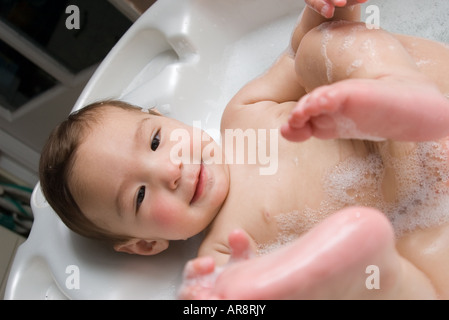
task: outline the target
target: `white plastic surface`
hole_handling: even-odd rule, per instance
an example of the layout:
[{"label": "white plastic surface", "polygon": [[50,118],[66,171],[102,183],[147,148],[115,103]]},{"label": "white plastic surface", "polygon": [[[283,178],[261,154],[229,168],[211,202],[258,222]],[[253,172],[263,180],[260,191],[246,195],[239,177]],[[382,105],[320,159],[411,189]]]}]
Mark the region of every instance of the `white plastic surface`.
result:
[{"label": "white plastic surface", "polygon": [[[109,98],[119,98],[143,107],[157,106],[168,116],[177,118],[191,125],[199,125],[217,139],[221,114],[227,102],[242,85],[264,71],[287,47],[292,30],[304,5],[302,0],[158,0],[128,31],[111,51],[97,70],[73,108],[78,109],[91,102]],[[95,242],[76,235],[67,229],[45,201],[38,184],[33,192],[32,203],[35,221],[29,238],[19,249],[13,263],[6,290],[5,299],[175,299],[185,261],[194,257],[201,236],[183,242],[173,243],[169,249],[160,255],[149,257],[120,254]],[[420,0],[399,0],[391,1],[370,1],[364,6],[377,5],[380,9],[381,26],[390,31],[418,35],[448,43],[449,2],[445,0],[424,1]]]}]

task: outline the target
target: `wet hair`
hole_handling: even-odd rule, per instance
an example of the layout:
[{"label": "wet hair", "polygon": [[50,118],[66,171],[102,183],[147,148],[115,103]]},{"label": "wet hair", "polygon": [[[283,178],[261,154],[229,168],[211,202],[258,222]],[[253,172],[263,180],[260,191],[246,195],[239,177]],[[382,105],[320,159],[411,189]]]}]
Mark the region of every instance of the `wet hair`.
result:
[{"label": "wet hair", "polygon": [[[52,131],[47,141],[42,150],[39,165],[39,174],[40,186],[47,201],[63,222],[67,227],[76,233],[85,237],[99,240],[113,245],[123,243],[130,239],[129,236],[114,234],[89,220],[79,207],[73,195],[74,186],[69,184],[71,180],[72,170],[76,160],[77,150],[87,135],[92,131],[93,127],[101,122],[103,113],[106,108],[118,108],[134,112],[141,112],[141,108],[132,105],[118,100],[106,100],[99,102],[93,103],[72,113]],[[148,112],[155,115],[161,115],[150,109]]]}]

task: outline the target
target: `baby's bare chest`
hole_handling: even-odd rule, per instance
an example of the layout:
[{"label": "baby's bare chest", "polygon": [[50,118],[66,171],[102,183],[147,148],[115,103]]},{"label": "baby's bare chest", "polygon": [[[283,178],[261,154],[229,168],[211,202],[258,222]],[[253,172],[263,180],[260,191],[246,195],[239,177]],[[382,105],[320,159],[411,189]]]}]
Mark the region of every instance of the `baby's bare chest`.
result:
[{"label": "baby's bare chest", "polygon": [[269,174],[261,174],[260,165],[238,164],[230,165],[231,186],[227,201],[220,215],[224,214],[230,217],[221,221],[239,221],[237,227],[242,228],[248,232],[258,244],[263,245],[270,243],[277,242],[279,237],[286,238],[297,236],[340,207],[331,207],[326,201],[327,196],[325,182],[330,170],[340,163],[341,150],[329,141],[324,145],[317,146],[311,143],[307,146],[296,148],[289,146],[281,146],[279,156],[272,168],[277,168]]}]

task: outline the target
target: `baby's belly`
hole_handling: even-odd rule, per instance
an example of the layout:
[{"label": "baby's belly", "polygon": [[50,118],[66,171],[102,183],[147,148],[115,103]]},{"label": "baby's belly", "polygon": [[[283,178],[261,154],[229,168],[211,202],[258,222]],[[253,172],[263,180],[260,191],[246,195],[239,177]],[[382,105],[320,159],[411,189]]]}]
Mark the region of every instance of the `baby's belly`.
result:
[{"label": "baby's belly", "polygon": [[449,165],[446,140],[441,142],[429,142],[413,144],[379,144],[379,152],[372,153],[365,157],[350,157],[329,171],[324,182],[327,196],[325,205],[331,207],[342,207],[356,205],[375,207],[386,214],[390,220],[398,237],[404,233],[415,229],[436,226],[449,221]]},{"label": "baby's belly", "polygon": [[438,142],[433,142],[417,143],[414,148],[410,150],[408,154],[393,158],[389,161],[384,161],[384,167],[391,168],[392,174],[390,180],[394,188],[394,196],[391,200],[384,192],[384,197],[379,202],[379,208],[388,216],[392,223],[398,237],[407,232],[420,228],[434,227],[449,222],[449,162],[447,144],[446,139]]},{"label": "baby's belly", "polygon": [[[355,155],[349,156],[336,165],[329,167],[323,174],[321,178],[322,191],[318,205],[299,205],[283,212],[275,217],[279,232],[277,239],[269,243],[260,244],[260,253],[268,252],[275,248],[291,241],[299,236],[336,211],[349,206],[363,206],[374,207],[385,213],[392,223],[398,238],[418,228],[428,228],[441,225],[449,221],[449,170],[446,143],[435,143],[429,142],[415,145],[405,154],[397,154],[394,149],[388,151],[374,152],[363,156]],[[384,144],[385,148],[392,148]]]}]

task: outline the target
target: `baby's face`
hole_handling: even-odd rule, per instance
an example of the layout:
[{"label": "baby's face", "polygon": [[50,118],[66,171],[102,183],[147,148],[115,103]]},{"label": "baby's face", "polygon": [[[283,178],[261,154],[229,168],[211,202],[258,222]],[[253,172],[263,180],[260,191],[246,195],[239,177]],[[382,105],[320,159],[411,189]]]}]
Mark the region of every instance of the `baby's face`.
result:
[{"label": "baby's face", "polygon": [[83,142],[78,150],[70,183],[75,186],[74,196],[85,215],[96,224],[114,233],[128,236],[132,238],[150,240],[173,240],[186,239],[197,234],[207,227],[217,214],[227,195],[229,186],[229,173],[224,161],[210,161],[211,157],[216,158],[221,155],[221,148],[204,132],[202,140],[200,131],[173,119],[153,115],[139,111],[129,111],[111,107],[101,120]]}]

